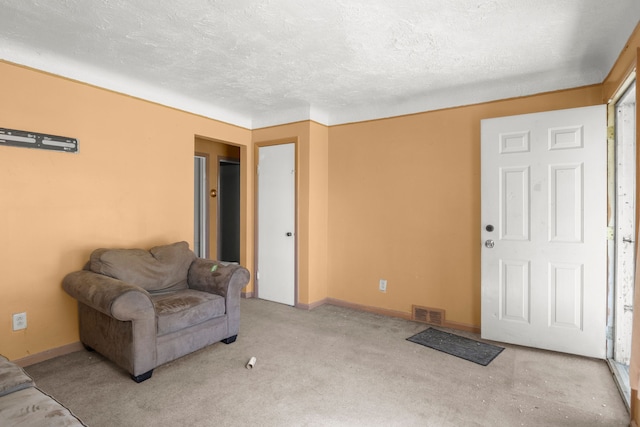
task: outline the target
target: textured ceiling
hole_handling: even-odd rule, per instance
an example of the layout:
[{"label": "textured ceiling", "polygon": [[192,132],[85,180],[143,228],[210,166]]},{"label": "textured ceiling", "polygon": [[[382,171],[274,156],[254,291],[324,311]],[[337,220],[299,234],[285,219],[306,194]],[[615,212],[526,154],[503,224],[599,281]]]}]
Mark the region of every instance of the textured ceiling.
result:
[{"label": "textured ceiling", "polygon": [[602,82],[640,18],[640,0],[257,0],[0,0],[0,58],[250,128],[306,119],[333,124],[391,116],[568,88]]}]

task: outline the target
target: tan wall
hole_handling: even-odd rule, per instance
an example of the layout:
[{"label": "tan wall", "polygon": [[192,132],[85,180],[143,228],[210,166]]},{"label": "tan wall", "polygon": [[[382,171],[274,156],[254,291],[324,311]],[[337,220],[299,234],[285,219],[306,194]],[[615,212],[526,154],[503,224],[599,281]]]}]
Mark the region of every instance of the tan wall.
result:
[{"label": "tan wall", "polygon": [[329,193],[328,183],[329,159],[328,155],[329,141],[329,128],[311,121],[310,126],[309,167],[309,199],[308,203],[310,238],[308,250],[308,262],[309,266],[307,280],[309,284],[309,294],[307,303],[312,306],[328,297],[328,272],[330,268],[328,254],[328,231]]},{"label": "tan wall", "polygon": [[[446,320],[479,328],[480,320],[480,120],[486,118],[592,105],[602,103],[601,87],[599,85],[541,95],[424,113],[395,118],[331,127],[329,131],[329,188],[328,297],[355,304],[408,314],[414,304],[446,310]],[[388,280],[386,294],[378,291],[379,279]]]},{"label": "tan wall", "polygon": [[[66,273],[81,268],[92,250],[99,246],[144,247],[180,240],[193,241],[193,160],[195,135],[226,141],[243,146],[243,154],[251,159],[246,147],[250,144],[251,131],[6,63],[0,61],[0,90],[3,100],[0,104],[1,127],[74,137],[79,140],[80,152],[76,154],[0,146],[0,349],[0,353],[14,360],[78,341],[76,303],[61,289],[61,280]],[[27,311],[28,327],[25,331],[12,332],[11,314]],[[245,228],[243,235],[244,251],[252,250],[252,232]],[[244,195],[245,223],[252,204]],[[248,171],[245,167],[242,180],[247,184]]]}]

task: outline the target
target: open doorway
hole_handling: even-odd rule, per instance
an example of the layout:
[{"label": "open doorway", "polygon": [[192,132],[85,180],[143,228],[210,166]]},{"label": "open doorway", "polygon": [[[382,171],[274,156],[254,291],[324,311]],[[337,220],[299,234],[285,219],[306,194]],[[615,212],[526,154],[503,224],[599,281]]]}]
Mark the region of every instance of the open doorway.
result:
[{"label": "open doorway", "polygon": [[222,142],[196,137],[195,141],[194,168],[194,250],[199,257],[234,262],[239,262],[240,254],[240,147]]},{"label": "open doorway", "polygon": [[240,163],[238,159],[220,158],[218,168],[218,251],[218,259],[229,262],[240,262]]},{"label": "open doorway", "polygon": [[610,109],[610,118],[614,120],[615,184],[613,205],[614,217],[614,271],[612,291],[610,295],[610,313],[608,347],[608,360],[615,379],[628,407],[630,403],[629,368],[631,349],[635,271],[636,202],[635,198],[636,188],[636,84],[634,79],[628,84],[613,101],[613,110]]}]

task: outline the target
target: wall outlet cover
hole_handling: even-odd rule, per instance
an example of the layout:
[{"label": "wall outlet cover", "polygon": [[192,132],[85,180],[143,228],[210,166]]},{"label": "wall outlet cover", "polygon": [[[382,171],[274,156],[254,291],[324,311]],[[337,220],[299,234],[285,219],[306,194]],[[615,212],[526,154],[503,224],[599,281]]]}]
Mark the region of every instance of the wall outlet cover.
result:
[{"label": "wall outlet cover", "polygon": [[22,312],[24,313],[17,313],[12,315],[13,331],[15,331],[22,330],[27,328],[27,316],[26,312]]}]

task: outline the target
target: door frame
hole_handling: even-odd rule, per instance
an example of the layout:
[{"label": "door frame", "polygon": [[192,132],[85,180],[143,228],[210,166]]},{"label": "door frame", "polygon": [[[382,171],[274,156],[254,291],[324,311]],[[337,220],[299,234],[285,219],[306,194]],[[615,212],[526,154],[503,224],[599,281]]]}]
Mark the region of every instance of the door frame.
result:
[{"label": "door frame", "polygon": [[298,251],[298,227],[299,223],[298,219],[299,183],[298,152],[299,145],[296,137],[256,142],[254,145],[254,168],[253,172],[254,178],[254,264],[255,268],[254,277],[254,297],[259,298],[259,291],[260,281],[258,276],[259,246],[259,205],[258,201],[259,179],[258,173],[259,163],[259,149],[262,147],[287,144],[294,144],[294,167],[295,171],[294,182],[294,278],[294,307],[298,306],[299,286],[298,275],[299,271],[298,264],[298,260],[299,256]]},{"label": "door frame", "polygon": [[[635,78],[632,73],[632,78],[628,79],[608,104],[608,127],[609,163],[611,171],[608,184],[610,189],[609,198],[610,212],[609,225],[610,229],[609,236],[613,238],[609,241],[610,250],[609,259],[609,288],[608,292],[609,306],[608,327],[610,331],[608,339],[607,358],[616,359],[618,340],[618,330],[619,312],[622,298],[619,293],[622,289],[617,273],[620,266],[619,252],[621,241],[630,237],[634,252],[637,232],[635,221],[635,213],[633,214],[634,230],[634,235],[630,236],[621,236],[619,232],[620,224],[618,223],[620,207],[618,202],[620,181],[619,172],[619,153],[623,142],[619,137],[619,124],[616,120],[618,116],[616,109],[618,102],[629,93],[629,89],[635,84]],[[628,160],[634,165],[633,188],[624,188],[634,199],[634,210],[637,210],[637,200],[635,200],[635,192],[637,184],[637,172],[635,168],[636,154]],[[633,139],[634,150],[637,154],[636,141]],[[627,352],[631,352],[631,344],[629,340]],[[632,262],[635,264],[635,254]],[[631,283],[635,282],[632,278]]]},{"label": "door frame", "polygon": [[[204,236],[200,236],[201,241],[198,250],[203,249],[205,252],[198,255],[204,258],[208,258],[210,253],[209,240],[210,221],[209,216],[209,203],[208,203],[210,191],[209,178],[208,180],[210,156],[208,153],[194,151],[194,159],[197,157],[204,158],[204,194],[202,202],[204,202],[201,208],[200,226],[203,231]],[[195,237],[195,230],[194,233],[194,245],[196,244]],[[195,199],[194,201],[194,210],[195,208]],[[194,172],[194,180],[195,178],[195,170]]]},{"label": "door frame", "polygon": [[[618,265],[617,248],[619,239],[625,236],[617,236],[617,187],[618,163],[617,159],[618,143],[616,128],[616,105],[621,98],[626,95],[629,88],[634,84],[638,85],[636,72],[634,69],[624,80],[607,104],[608,161],[609,169],[607,186],[608,191],[609,216],[607,225],[609,230],[608,249],[607,313],[607,338],[606,359],[615,381],[627,407],[630,408],[630,394],[629,371],[621,364],[614,360],[616,341],[616,311],[619,307],[616,292],[618,285],[616,274]],[[635,224],[634,249],[637,249],[638,226],[636,213]],[[637,193],[638,177],[640,170],[636,170],[635,187],[633,191],[634,197]],[[636,157],[632,158],[635,163],[640,148],[636,145]],[[638,207],[638,199],[635,199],[635,207],[637,213]],[[633,282],[635,284],[635,274]]]}]

